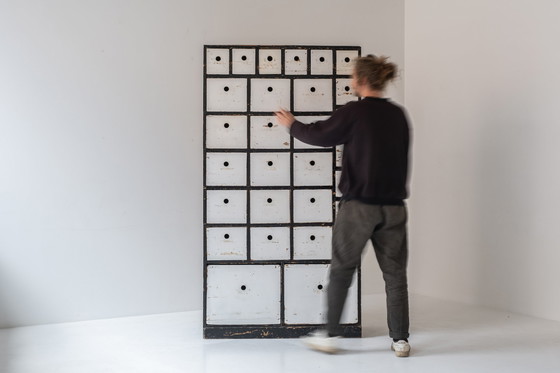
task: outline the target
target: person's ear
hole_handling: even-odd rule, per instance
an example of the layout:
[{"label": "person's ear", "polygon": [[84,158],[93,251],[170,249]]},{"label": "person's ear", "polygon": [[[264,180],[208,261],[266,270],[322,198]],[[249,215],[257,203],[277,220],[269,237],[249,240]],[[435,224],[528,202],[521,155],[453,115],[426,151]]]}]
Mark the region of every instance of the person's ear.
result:
[{"label": "person's ear", "polygon": [[363,77],[359,79],[358,80],[358,85],[361,86],[365,86],[367,85],[367,81],[365,77],[364,79]]}]

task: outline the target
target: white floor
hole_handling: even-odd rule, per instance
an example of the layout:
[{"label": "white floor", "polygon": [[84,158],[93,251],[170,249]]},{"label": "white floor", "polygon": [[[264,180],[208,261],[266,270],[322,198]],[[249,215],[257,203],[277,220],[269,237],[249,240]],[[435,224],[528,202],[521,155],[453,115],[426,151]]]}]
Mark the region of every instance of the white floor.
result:
[{"label": "white floor", "polygon": [[331,356],[309,351],[302,346],[298,340],[202,340],[201,312],[189,312],[7,329],[0,330],[0,373],[85,373],[96,372],[205,373],[226,372],[230,373],[325,372],[455,372],[560,372],[560,323],[474,307],[418,296],[411,296],[411,343],[413,352],[410,358],[396,358],[389,349],[390,341],[386,335],[384,296],[368,296],[363,301],[364,338],[343,340],[344,353]]}]

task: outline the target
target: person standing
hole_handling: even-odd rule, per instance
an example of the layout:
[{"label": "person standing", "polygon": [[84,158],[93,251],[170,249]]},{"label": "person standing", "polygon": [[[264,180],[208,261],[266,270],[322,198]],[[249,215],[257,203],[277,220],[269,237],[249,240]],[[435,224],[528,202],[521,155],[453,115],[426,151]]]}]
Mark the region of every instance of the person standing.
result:
[{"label": "person standing", "polygon": [[292,136],[308,144],[327,147],[343,144],[342,171],[339,186],[342,196],[333,230],[332,256],[327,293],[327,321],[326,330],[318,330],[304,337],[304,341],[310,348],[327,353],[339,352],[338,341],[341,333],[340,320],[346,298],[354,273],[360,264],[362,252],[368,240],[372,241],[376,256],[385,282],[389,335],[393,340],[391,348],[399,358],[409,356],[409,317],[407,271],[408,254],[407,235],[407,209],[404,201],[408,198],[409,126],[404,109],[384,98],[385,86],[397,76],[397,66],[389,61],[387,57],[369,55],[355,59],[352,77],[352,87],[354,94],[363,99],[348,103],[335,111],[329,119],[308,124],[300,123],[288,110],[282,109],[275,113],[278,123],[286,127]]}]

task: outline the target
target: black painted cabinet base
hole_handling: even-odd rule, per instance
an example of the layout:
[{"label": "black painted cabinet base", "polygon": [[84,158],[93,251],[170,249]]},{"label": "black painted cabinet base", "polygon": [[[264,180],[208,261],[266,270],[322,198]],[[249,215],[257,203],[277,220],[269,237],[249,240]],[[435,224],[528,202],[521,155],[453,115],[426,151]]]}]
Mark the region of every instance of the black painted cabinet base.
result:
[{"label": "black painted cabinet base", "polygon": [[[314,330],[323,327],[319,325],[313,326],[251,326],[241,325],[239,326],[208,326],[204,327],[204,339],[251,339],[260,338],[264,339],[269,338],[298,338],[305,335]],[[343,337],[350,338],[361,338],[362,334],[362,330],[361,325],[343,325]]]}]

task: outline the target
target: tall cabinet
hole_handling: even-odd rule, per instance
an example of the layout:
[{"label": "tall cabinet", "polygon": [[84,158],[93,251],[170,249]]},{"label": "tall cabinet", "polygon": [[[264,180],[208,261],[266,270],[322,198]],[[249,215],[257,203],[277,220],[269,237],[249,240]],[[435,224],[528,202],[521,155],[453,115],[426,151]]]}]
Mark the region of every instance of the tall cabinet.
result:
[{"label": "tall cabinet", "polygon": [[[332,229],[340,196],[336,188],[340,171],[342,147],[328,148],[312,146],[291,138],[288,132],[275,121],[274,112],[280,108],[287,108],[304,124],[328,118],[336,108],[354,99],[350,85],[352,60],[360,55],[360,47],[209,45],[204,47],[204,329],[204,338],[272,338],[299,337],[326,322],[326,293],[331,252]],[[361,336],[360,293],[360,277],[358,271],[351,286],[342,319],[345,336]]]}]

